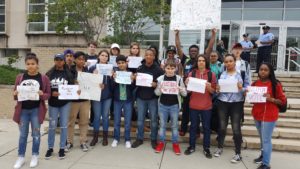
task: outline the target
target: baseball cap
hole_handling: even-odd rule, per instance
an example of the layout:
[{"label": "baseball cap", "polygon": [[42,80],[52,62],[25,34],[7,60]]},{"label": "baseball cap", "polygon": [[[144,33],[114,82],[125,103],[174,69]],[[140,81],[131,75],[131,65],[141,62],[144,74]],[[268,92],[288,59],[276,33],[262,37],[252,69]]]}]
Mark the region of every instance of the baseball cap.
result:
[{"label": "baseball cap", "polygon": [[120,49],[120,46],[116,43],[114,43],[111,45],[111,49],[116,48]]},{"label": "baseball cap", "polygon": [[74,51],[72,49],[68,49],[64,51],[64,55],[65,55],[69,54],[74,55]]},{"label": "baseball cap", "polygon": [[250,34],[247,33],[243,34],[243,37],[248,37],[249,35]]},{"label": "baseball cap", "polygon": [[64,60],[64,54],[58,53],[60,54],[56,54],[54,57],[54,60],[59,59]]},{"label": "baseball cap", "polygon": [[176,47],[173,45],[169,45],[171,46],[168,46],[166,52],[168,53],[170,51],[174,51],[172,52],[176,53]]}]

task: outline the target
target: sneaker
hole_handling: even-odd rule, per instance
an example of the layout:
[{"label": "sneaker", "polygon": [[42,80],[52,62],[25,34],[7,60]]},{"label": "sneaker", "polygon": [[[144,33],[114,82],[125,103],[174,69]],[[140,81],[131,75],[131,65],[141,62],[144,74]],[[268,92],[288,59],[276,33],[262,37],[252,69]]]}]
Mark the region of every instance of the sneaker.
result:
[{"label": "sneaker", "polygon": [[131,142],[130,141],[126,141],[125,144],[126,149],[127,148],[131,148]]},{"label": "sneaker", "polygon": [[137,139],[134,143],[133,141],[132,148],[136,148],[143,144],[143,140],[141,140]]},{"label": "sneaker", "polygon": [[30,166],[30,168],[33,168],[37,166],[38,164],[38,156],[37,155],[33,155],[31,159]]},{"label": "sneaker", "polygon": [[69,152],[73,147],[73,144],[71,143],[67,143],[65,148],[65,152]]},{"label": "sneaker", "polygon": [[242,159],[241,155],[239,154],[235,154],[237,155],[234,155],[231,161],[231,163],[237,163],[241,161]]},{"label": "sneaker", "polygon": [[173,143],[173,150],[176,155],[180,155],[181,153],[180,147],[178,143]]},{"label": "sneaker", "polygon": [[209,149],[204,149],[203,152],[206,158],[211,159],[212,157],[212,155]]},{"label": "sneaker", "polygon": [[215,152],[214,153],[215,158],[216,157],[220,157],[223,152],[223,149],[221,148],[217,148]]},{"label": "sneaker", "polygon": [[182,130],[180,130],[179,133],[180,137],[181,135],[182,137],[186,135],[186,132]]},{"label": "sneaker", "polygon": [[23,157],[18,157],[18,158],[14,165],[14,169],[20,169],[25,163],[25,158]]},{"label": "sneaker", "polygon": [[189,155],[195,152],[195,148],[190,146],[185,150],[184,154],[187,155]]},{"label": "sneaker", "polygon": [[270,166],[264,165],[266,164],[262,164],[256,169],[270,169]]},{"label": "sneaker", "polygon": [[159,142],[156,147],[155,152],[158,153],[159,153],[163,150],[164,146],[164,142]]},{"label": "sneaker", "polygon": [[88,147],[86,143],[82,144],[80,146],[83,152],[87,152],[88,151]]},{"label": "sneaker", "polygon": [[155,140],[151,140],[151,145],[154,150],[155,150],[157,145],[157,141]]},{"label": "sneaker", "polygon": [[64,159],[65,157],[65,150],[64,149],[60,149],[58,155],[59,153],[59,159]]},{"label": "sneaker", "polygon": [[258,158],[254,159],[254,163],[259,164],[263,163],[262,162],[263,156],[261,154]]},{"label": "sneaker", "polygon": [[47,160],[51,158],[53,154],[53,149],[51,148],[49,149],[48,149],[46,153],[45,158]]},{"label": "sneaker", "polygon": [[114,139],[111,145],[113,148],[117,147],[118,143],[118,141]]}]

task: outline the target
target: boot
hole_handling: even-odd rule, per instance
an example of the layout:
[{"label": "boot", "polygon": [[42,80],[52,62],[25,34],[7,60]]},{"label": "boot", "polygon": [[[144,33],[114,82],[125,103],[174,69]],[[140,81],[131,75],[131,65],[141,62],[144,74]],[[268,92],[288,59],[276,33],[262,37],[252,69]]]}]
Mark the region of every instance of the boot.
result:
[{"label": "boot", "polygon": [[102,144],[103,146],[107,146],[108,144],[108,132],[107,131],[103,131],[103,139]]},{"label": "boot", "polygon": [[93,139],[92,140],[90,144],[90,146],[95,146],[98,142],[98,138],[99,132],[94,131]]}]

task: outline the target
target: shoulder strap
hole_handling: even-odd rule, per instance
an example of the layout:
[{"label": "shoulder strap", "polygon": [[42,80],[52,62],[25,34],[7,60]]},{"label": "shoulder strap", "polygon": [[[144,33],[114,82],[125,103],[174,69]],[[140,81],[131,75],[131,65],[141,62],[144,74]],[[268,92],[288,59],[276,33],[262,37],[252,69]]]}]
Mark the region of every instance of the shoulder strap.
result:
[{"label": "shoulder strap", "polygon": [[196,71],[194,70],[192,70],[192,77],[196,77]]},{"label": "shoulder strap", "polygon": [[211,83],[212,79],[212,72],[210,70],[208,73],[207,71],[208,78],[208,82]]}]

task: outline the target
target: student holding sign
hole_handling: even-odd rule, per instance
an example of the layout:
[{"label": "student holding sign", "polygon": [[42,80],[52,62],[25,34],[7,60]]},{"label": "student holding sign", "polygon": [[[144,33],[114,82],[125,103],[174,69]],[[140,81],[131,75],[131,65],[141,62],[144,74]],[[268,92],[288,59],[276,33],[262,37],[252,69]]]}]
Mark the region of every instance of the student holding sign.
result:
[{"label": "student holding sign", "polygon": [[279,112],[278,106],[286,105],[286,98],[283,92],[282,86],[275,76],[274,69],[270,63],[262,63],[259,69],[259,74],[258,72],[259,79],[251,85],[253,86],[262,87],[267,87],[267,93],[265,94],[266,98],[266,103],[254,103],[252,110],[252,114],[255,121],[256,127],[260,136],[261,144],[261,155],[253,161],[256,163],[261,164],[257,169],[270,169],[270,164],[272,149],[272,134],[279,116],[278,112]]},{"label": "student holding sign", "polygon": [[156,79],[160,76],[164,74],[163,70],[160,67],[155,61],[155,57],[154,53],[151,49],[147,49],[145,53],[145,62],[137,69],[137,73],[143,73],[148,74],[153,76],[153,78],[152,87],[149,87],[139,86],[137,90],[137,94],[138,116],[138,127],[137,140],[133,143],[132,148],[136,148],[143,144],[144,134],[144,126],[145,116],[148,111],[149,110],[151,117],[150,116],[151,122],[151,144],[153,149],[155,149],[157,144],[158,121],[157,118],[158,101],[158,97],[155,95],[154,91],[157,86],[157,82]]},{"label": "student holding sign", "polygon": [[26,72],[18,75],[16,78],[14,92],[14,99],[18,100],[18,95],[17,86],[34,86],[38,88],[39,99],[35,101],[27,100],[25,101],[17,101],[17,103],[13,118],[14,121],[19,124],[19,128],[20,132],[18,150],[18,158],[14,165],[14,168],[17,169],[21,168],[25,162],[25,153],[27,144],[27,140],[29,129],[29,124],[31,124],[32,136],[33,139],[32,144],[32,158],[30,163],[30,167],[35,167],[38,165],[38,161],[40,142],[40,126],[43,122],[47,111],[46,107],[45,102],[50,96],[50,82],[47,76],[41,75],[38,70],[38,63],[39,61],[35,53],[28,53],[25,58]]},{"label": "student holding sign", "polygon": [[[87,140],[87,136],[89,120],[89,113],[91,105],[90,106],[90,101],[85,99],[77,99],[79,100],[74,100],[71,102],[71,106],[68,125],[68,139],[67,143],[69,146],[67,147],[72,147],[73,143],[74,131],[75,122],[77,118],[77,117],[79,113],[80,118],[79,119],[80,139],[80,147],[84,153],[85,152],[88,151]],[[79,51],[74,54],[75,61],[75,65],[73,68],[76,72],[78,75],[78,72],[88,72],[88,71],[87,67],[83,66],[85,65],[87,60],[87,56],[82,52]],[[80,95],[80,90],[79,93]]]},{"label": "student holding sign", "polygon": [[186,155],[190,155],[191,153],[195,152],[197,133],[197,129],[199,125],[200,121],[200,116],[201,116],[203,131],[204,131],[203,144],[203,152],[207,159],[212,157],[210,150],[210,138],[211,132],[210,128],[212,103],[212,95],[215,91],[216,85],[216,75],[209,70],[209,61],[204,55],[200,55],[197,57],[197,61],[194,66],[192,72],[190,72],[186,81],[186,83],[189,87],[189,83],[191,83],[191,78],[195,78],[203,80],[207,80],[204,87],[205,89],[203,93],[192,91],[191,93],[189,105],[190,107],[190,119],[191,123],[190,130],[189,146],[185,152]]},{"label": "student holding sign", "polygon": [[[111,76],[107,75],[103,75],[103,88],[101,92],[101,100],[99,101],[92,101],[92,105],[94,112],[94,118],[93,125],[94,131],[93,138],[90,144],[90,146],[95,146],[98,142],[100,123],[101,118],[102,120],[103,134],[103,138],[102,145],[107,147],[108,143],[108,138],[109,118],[109,113],[112,100],[112,95],[113,91],[112,86]],[[99,52],[98,59],[98,64],[104,64],[102,65],[108,64],[109,58],[109,53],[107,50],[103,50]],[[92,66],[89,72],[97,74],[98,74],[102,73],[96,70],[96,66]],[[111,74],[113,73],[112,71]]]},{"label": "student holding sign", "polygon": [[[113,147],[117,147],[120,140],[120,133],[121,121],[122,109],[124,110],[125,126],[125,147],[127,148],[131,148],[130,135],[131,124],[132,112],[132,104],[133,100],[132,91],[133,90],[135,86],[133,81],[134,79],[134,75],[131,75],[130,79],[131,83],[132,84],[123,84],[124,81],[116,81],[117,77],[117,73],[114,73],[113,77],[114,79],[112,87],[114,92],[114,139],[111,145]],[[118,65],[117,72],[128,72],[127,67],[127,59],[125,56],[121,55],[116,58],[116,61]]]},{"label": "student holding sign", "polygon": [[155,90],[155,94],[159,96],[159,102],[158,111],[160,122],[160,127],[159,134],[160,140],[155,150],[156,153],[160,153],[163,149],[165,144],[165,138],[166,126],[168,118],[170,117],[171,121],[173,150],[176,155],[181,155],[180,147],[178,141],[178,119],[179,111],[181,107],[181,96],[185,97],[187,94],[183,80],[180,76],[175,74],[176,68],[176,62],[170,60],[165,63],[165,75],[160,76],[157,80],[158,85]]},{"label": "student holding sign", "polygon": [[45,74],[49,77],[51,85],[51,96],[48,102],[49,106],[49,120],[48,143],[48,149],[45,156],[46,160],[52,158],[55,139],[55,134],[58,121],[58,116],[59,118],[60,126],[61,130],[60,135],[60,149],[58,154],[60,159],[65,158],[65,152],[67,137],[67,128],[69,116],[70,108],[70,102],[67,100],[59,100],[58,97],[60,95],[58,91],[58,85],[67,85],[74,84],[74,76],[68,67],[65,63],[65,59],[63,54],[56,54],[54,57],[54,66]]},{"label": "student holding sign", "polygon": [[[235,147],[235,154],[230,162],[235,163],[240,162],[242,158],[241,155],[241,146],[242,140],[241,125],[241,121],[243,109],[244,99],[244,92],[247,88],[243,88],[243,81],[240,73],[236,69],[236,60],[234,56],[230,54],[226,54],[224,58],[224,63],[226,70],[221,75],[219,80],[219,84],[217,86],[217,92],[219,93],[217,103],[219,120],[218,141],[218,147],[213,155],[216,157],[220,157],[223,151],[223,147],[227,129],[229,118],[231,122]],[[249,85],[244,85],[245,87]]]}]

